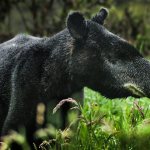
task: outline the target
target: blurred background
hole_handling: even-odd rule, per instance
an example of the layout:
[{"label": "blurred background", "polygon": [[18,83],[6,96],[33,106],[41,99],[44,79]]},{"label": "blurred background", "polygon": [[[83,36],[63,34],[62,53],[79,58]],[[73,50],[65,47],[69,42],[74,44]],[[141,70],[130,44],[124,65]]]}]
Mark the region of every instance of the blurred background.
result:
[{"label": "blurred background", "polygon": [[0,43],[4,42],[4,41],[8,40],[14,36],[19,33],[25,33],[30,34],[36,36],[50,36],[61,30],[65,27],[66,18],[68,13],[73,10],[78,10],[82,12],[88,19],[99,11],[100,7],[105,7],[109,9],[110,14],[105,23],[105,26],[112,32],[126,39],[137,47],[140,52],[146,57],[150,57],[150,0],[91,0],[1,0],[0,3]]}]

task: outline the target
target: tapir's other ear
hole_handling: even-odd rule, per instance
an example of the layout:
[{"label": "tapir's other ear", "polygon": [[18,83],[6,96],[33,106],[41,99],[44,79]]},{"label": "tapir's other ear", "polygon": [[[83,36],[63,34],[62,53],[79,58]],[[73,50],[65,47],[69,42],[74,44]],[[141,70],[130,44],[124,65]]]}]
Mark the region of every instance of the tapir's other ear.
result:
[{"label": "tapir's other ear", "polygon": [[87,23],[82,14],[78,12],[72,12],[74,13],[70,13],[68,16],[67,21],[67,27],[72,37],[76,39],[80,39],[79,40],[84,38],[85,36],[86,38],[87,32]]},{"label": "tapir's other ear", "polygon": [[103,25],[104,21],[108,15],[108,10],[105,8],[101,8],[100,10],[91,20],[100,24]]}]

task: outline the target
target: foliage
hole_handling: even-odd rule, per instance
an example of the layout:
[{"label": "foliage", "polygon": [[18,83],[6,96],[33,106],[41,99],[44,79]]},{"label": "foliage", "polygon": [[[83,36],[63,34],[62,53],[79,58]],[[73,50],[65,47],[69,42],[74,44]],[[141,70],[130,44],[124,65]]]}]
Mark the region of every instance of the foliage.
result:
[{"label": "foliage", "polygon": [[[44,140],[39,146],[34,144],[35,149],[47,150],[51,149],[56,150],[56,149],[67,150],[75,150],[79,149],[88,150],[102,150],[100,149],[109,150],[123,149],[132,150],[136,150],[140,149],[145,150],[150,149],[150,142],[149,144],[150,136],[150,99],[146,98],[147,97],[138,99],[137,98],[129,97],[125,99],[115,99],[111,100],[106,98],[95,92],[85,87],[84,93],[85,97],[83,107],[78,103],[74,100],[70,98],[62,101],[55,107],[53,112],[57,113],[58,109],[66,102],[71,102],[73,105],[69,113],[70,123],[65,130],[56,129],[54,126],[50,125],[44,129],[38,130],[36,134],[36,138],[40,138]],[[23,134],[19,134],[14,132],[9,136],[5,136],[5,143],[2,143],[4,147],[11,145],[12,142],[16,142],[24,148],[22,149],[30,149]],[[77,112],[80,112],[80,115],[77,115]],[[24,134],[24,131],[19,132]]]},{"label": "foliage", "polygon": [[[150,136],[150,99],[146,98],[134,99],[136,98],[130,97],[123,99],[118,99],[110,100],[91,90],[86,88],[85,93],[84,106],[82,107],[79,102],[78,104],[75,100],[69,99],[64,100],[57,105],[54,109],[54,112],[57,113],[56,111],[60,108],[64,101],[73,103],[75,106],[72,107],[69,113],[70,123],[65,130],[61,130],[56,128],[52,125],[48,125],[47,128],[41,129],[37,131],[36,136],[37,139],[44,139],[40,146],[34,145],[35,149],[38,149],[38,147],[42,150],[56,149],[73,150],[79,149],[88,150],[99,150],[103,149],[114,150],[118,149],[137,150],[139,149],[146,150],[150,149],[150,142],[149,144]],[[11,143],[15,142],[19,144],[25,150],[30,148],[25,138],[24,131],[20,131],[21,134],[13,132],[8,136],[4,137],[5,144],[0,142],[1,150],[8,150]],[[80,112],[79,117],[76,112],[76,111]]]},{"label": "foliage", "polygon": [[[131,0],[133,1],[125,0],[57,0],[59,1],[51,0],[30,0],[32,1],[24,0],[2,0],[0,8],[0,42],[7,40],[12,37],[18,33],[23,32],[38,36],[49,36],[63,29],[65,26],[67,14],[71,11],[77,10],[82,12],[89,18],[99,11],[100,7],[107,7],[110,11],[110,15],[106,21],[105,26],[111,31],[117,34],[135,44],[143,55],[149,55],[150,43],[149,45],[150,23],[150,7],[150,3],[146,0],[140,1],[142,0]],[[140,47],[141,43],[144,46]]]},{"label": "foliage", "polygon": [[[58,148],[66,150],[74,149],[95,150],[107,149],[111,150],[122,149],[145,149],[145,150],[150,148],[150,142],[149,144],[150,136],[150,102],[148,98],[134,99],[136,98],[130,97],[123,99],[116,99],[112,100],[108,99],[93,91],[89,89],[85,88],[85,95],[84,104],[83,108],[79,103],[77,103],[73,100],[71,101],[70,99],[68,100],[76,106],[71,109],[76,109],[80,111],[80,116],[75,119],[74,117],[70,124],[64,131],[58,130],[56,132],[55,138],[48,141],[44,141],[39,148],[44,149],[45,145],[51,147],[51,149],[58,149]],[[57,105],[58,109],[61,107],[62,101]],[[77,129],[74,125],[78,122]],[[54,110],[56,111],[56,107]],[[63,102],[64,104],[64,99]]]}]

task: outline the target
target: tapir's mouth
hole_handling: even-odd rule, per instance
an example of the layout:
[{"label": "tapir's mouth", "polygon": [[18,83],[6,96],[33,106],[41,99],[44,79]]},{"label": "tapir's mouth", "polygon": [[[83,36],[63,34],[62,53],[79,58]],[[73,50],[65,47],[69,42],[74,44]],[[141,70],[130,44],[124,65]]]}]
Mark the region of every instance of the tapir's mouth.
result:
[{"label": "tapir's mouth", "polygon": [[140,97],[144,97],[147,95],[135,84],[131,83],[128,83],[124,84],[124,86],[125,90],[126,89],[134,95]]}]

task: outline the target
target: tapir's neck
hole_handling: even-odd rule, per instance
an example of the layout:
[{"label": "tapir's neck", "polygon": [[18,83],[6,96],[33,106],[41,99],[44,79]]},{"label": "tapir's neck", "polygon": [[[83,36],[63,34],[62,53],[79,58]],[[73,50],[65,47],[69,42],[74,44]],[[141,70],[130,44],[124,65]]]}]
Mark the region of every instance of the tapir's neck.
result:
[{"label": "tapir's neck", "polygon": [[49,52],[49,55],[45,61],[44,68],[44,77],[42,77],[42,83],[44,87],[44,90],[49,93],[56,93],[56,91],[51,91],[54,89],[56,90],[57,88],[57,96],[59,97],[66,96],[70,96],[67,94],[71,94],[79,90],[82,87],[78,87],[74,88],[75,86],[74,87],[73,77],[70,71],[70,66],[71,58],[73,47],[72,42],[73,44],[73,40],[70,35],[66,28],[65,30],[64,30],[50,38],[46,39],[44,43],[45,43],[45,47],[48,48]]}]

